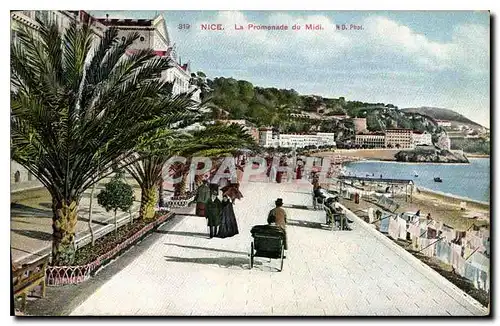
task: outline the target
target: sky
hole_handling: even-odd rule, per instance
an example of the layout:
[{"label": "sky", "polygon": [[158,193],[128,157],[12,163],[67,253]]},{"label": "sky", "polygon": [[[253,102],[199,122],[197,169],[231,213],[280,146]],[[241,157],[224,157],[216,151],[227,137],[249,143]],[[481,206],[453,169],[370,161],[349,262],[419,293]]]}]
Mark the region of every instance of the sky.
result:
[{"label": "sky", "polygon": [[[250,81],[255,86],[294,89],[301,94],[312,94],[335,98],[344,97],[348,100],[391,103],[401,108],[427,106],[439,107],[451,109],[487,127],[490,123],[490,17],[488,12],[458,11],[159,11],[90,11],[96,17],[104,17],[106,13],[112,18],[153,18],[157,13],[164,16],[171,40],[176,44],[178,53],[183,62],[190,61],[192,71],[203,71],[209,78],[228,77]],[[261,25],[288,25],[290,30],[247,30],[248,24]],[[202,30],[200,25],[207,23],[222,24],[224,31]],[[362,29],[336,30],[336,26],[341,24],[362,26]],[[321,24],[322,30],[305,30],[305,24]],[[290,29],[295,23],[303,27],[299,31]],[[179,24],[190,24],[190,29],[179,29]],[[244,30],[234,30],[234,24],[244,26]]]}]

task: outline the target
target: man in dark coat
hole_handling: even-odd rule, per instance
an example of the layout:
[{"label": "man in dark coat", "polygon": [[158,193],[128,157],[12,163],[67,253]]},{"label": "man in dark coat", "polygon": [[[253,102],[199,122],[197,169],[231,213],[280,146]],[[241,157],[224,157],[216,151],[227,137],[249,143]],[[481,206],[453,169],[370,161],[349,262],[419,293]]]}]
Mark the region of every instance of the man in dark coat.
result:
[{"label": "man in dark coat", "polygon": [[217,233],[217,229],[221,222],[221,215],[222,205],[221,201],[217,198],[217,193],[212,193],[212,198],[207,202],[206,207],[206,212],[207,224],[209,227],[209,235],[212,239]]},{"label": "man in dark coat", "polygon": [[210,199],[211,193],[210,189],[206,180],[204,180],[203,183],[198,189],[196,197],[196,215],[199,216],[206,216],[206,205],[207,203]]},{"label": "man in dark coat", "polygon": [[284,249],[287,250],[287,241],[286,232],[287,216],[285,210],[281,207],[283,206],[283,202],[282,198],[278,198],[275,202],[276,207],[271,210],[268,215],[268,219],[267,220],[268,224],[274,224],[279,227],[283,230],[285,236],[284,243]]}]

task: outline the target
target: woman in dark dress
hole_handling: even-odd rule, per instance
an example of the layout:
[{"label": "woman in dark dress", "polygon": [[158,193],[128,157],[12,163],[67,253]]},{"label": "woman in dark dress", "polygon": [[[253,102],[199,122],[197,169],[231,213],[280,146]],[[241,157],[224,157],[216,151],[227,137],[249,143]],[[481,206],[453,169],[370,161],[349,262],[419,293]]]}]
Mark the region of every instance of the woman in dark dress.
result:
[{"label": "woman in dark dress", "polygon": [[216,236],[222,238],[231,237],[239,233],[237,223],[233,209],[233,205],[226,194],[223,197],[222,203],[221,222]]}]

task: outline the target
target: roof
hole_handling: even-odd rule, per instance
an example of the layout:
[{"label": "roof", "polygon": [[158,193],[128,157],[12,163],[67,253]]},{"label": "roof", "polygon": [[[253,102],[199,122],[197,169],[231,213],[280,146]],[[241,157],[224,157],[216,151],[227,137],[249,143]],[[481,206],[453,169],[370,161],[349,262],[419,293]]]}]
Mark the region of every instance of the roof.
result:
[{"label": "roof", "polygon": [[338,179],[343,180],[354,180],[358,181],[379,182],[383,183],[402,184],[413,184],[413,180],[409,179],[400,179],[382,178],[378,178],[372,177],[374,178],[366,177],[345,176],[340,175],[342,176],[338,176]]},{"label": "roof", "polygon": [[151,27],[153,23],[153,19],[115,19],[99,18],[95,18],[95,21],[96,20],[103,24],[107,26],[138,26]]},{"label": "roof", "polygon": [[362,133],[355,135],[358,136],[385,136],[385,134],[380,132],[374,132],[372,133]]}]

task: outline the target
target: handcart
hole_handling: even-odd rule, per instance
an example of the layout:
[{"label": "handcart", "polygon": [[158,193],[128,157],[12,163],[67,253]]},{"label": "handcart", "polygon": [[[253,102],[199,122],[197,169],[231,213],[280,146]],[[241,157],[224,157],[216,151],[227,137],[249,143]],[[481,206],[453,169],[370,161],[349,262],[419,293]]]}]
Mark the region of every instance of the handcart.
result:
[{"label": "handcart", "polygon": [[251,244],[250,255],[250,269],[253,269],[254,257],[261,257],[273,259],[281,259],[279,272],[283,270],[284,249],[285,231],[278,226],[270,225],[256,225],[251,230],[253,240]]}]

